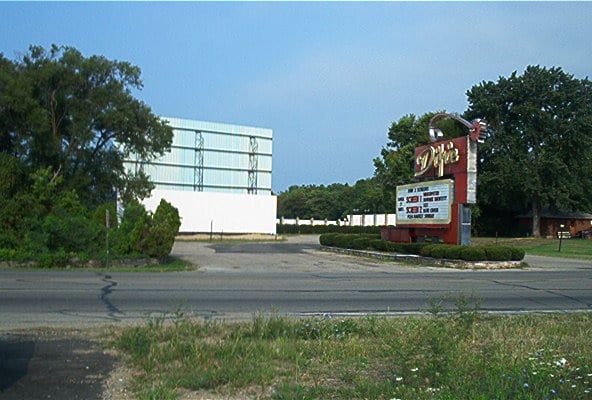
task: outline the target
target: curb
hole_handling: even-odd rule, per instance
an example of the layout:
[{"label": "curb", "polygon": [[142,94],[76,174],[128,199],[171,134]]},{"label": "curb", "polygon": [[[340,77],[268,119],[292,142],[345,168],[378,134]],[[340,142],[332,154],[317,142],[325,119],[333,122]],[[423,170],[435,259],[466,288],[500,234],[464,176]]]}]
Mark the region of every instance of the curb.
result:
[{"label": "curb", "polygon": [[321,245],[319,250],[342,254],[366,257],[383,260],[399,261],[401,262],[410,261],[416,263],[430,264],[429,266],[455,269],[470,270],[512,269],[522,268],[522,261],[479,261],[473,262],[462,260],[450,260],[439,259],[410,254],[401,254],[385,253],[373,251],[363,250],[346,249]]}]

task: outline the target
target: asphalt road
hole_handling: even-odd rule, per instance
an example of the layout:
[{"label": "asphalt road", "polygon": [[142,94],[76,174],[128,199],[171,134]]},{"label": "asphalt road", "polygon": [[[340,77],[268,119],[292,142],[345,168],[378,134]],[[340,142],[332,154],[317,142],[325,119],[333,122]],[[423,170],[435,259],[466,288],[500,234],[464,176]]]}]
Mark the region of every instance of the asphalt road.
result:
[{"label": "asphalt road", "polygon": [[256,243],[224,243],[178,242],[172,253],[200,266],[199,271],[172,273],[109,273],[105,272],[0,270],[0,330],[46,326],[83,326],[126,323],[144,320],[149,317],[173,314],[178,311],[197,317],[230,319],[251,318],[254,313],[276,313],[292,315],[303,315],[324,313],[357,315],[365,313],[388,314],[404,314],[425,311],[433,301],[443,300],[450,308],[458,297],[478,299],[480,310],[496,312],[590,311],[592,304],[592,262],[529,257],[530,268],[517,270],[456,270],[445,268],[411,266],[319,251],[315,236],[290,237],[287,242]]},{"label": "asphalt road", "polygon": [[[95,400],[128,398],[125,391],[104,390],[115,382],[126,387],[121,378],[113,380],[115,358],[90,338],[74,333],[79,328],[140,322],[151,316],[173,315],[177,312],[204,318],[250,318],[257,312],[296,315],[329,313],[338,314],[401,314],[422,312],[430,308],[430,304],[442,300],[444,306],[453,308],[457,298],[478,300],[480,309],[492,312],[590,311],[592,303],[592,262],[528,257],[529,268],[516,270],[464,271],[441,268],[411,266],[319,251],[316,236],[291,237],[287,242],[257,243],[213,243],[177,242],[172,253],[200,266],[199,271],[176,273],[113,273],[109,272],[0,270],[0,398],[4,400],[55,398]],[[70,333],[61,328],[74,328]]]}]

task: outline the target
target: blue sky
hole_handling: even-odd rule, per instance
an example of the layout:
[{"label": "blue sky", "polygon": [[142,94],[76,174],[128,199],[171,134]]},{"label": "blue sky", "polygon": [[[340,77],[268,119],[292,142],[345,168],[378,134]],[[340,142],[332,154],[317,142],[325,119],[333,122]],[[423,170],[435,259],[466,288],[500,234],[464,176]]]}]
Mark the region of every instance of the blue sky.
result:
[{"label": "blue sky", "polygon": [[13,59],[24,53],[31,44],[49,47],[52,43],[75,47],[86,55],[99,54],[111,59],[128,61],[142,68],[144,89],[136,94],[159,115],[271,128],[274,132],[273,189],[277,194],[292,185],[311,184],[352,183],[373,175],[373,161],[385,144],[390,124],[405,115],[440,110],[463,112],[467,107],[465,91],[484,80],[496,80],[515,71],[522,72],[527,65],[558,66],[579,78],[589,76],[592,69],[592,3],[584,2],[467,2],[459,3],[433,2],[158,2],[56,3],[0,2],[0,52]]}]

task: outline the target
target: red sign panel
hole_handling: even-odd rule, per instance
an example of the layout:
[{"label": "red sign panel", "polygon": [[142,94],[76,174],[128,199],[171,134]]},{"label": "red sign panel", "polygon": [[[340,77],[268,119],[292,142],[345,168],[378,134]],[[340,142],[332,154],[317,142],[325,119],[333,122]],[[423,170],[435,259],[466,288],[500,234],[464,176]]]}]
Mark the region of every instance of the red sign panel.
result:
[{"label": "red sign panel", "polygon": [[476,143],[471,141],[468,135],[453,139],[440,141],[424,146],[415,148],[415,176],[418,178],[437,178],[448,177],[455,179],[456,193],[455,203],[467,204],[476,202],[476,175],[477,171],[476,164]]},{"label": "red sign panel", "polygon": [[415,176],[429,178],[440,177],[466,171],[467,170],[468,148],[469,136],[464,136],[453,139],[447,140],[432,143],[425,146],[415,148]]}]

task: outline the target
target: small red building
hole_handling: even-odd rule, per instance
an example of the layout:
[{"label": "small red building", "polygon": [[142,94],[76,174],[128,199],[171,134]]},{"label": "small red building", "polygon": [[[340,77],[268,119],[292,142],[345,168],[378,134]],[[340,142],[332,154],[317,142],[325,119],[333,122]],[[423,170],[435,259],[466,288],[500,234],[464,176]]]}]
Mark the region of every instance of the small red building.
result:
[{"label": "small red building", "polygon": [[[547,208],[544,208],[541,214],[540,231],[542,236],[551,237],[557,237],[557,233],[561,231],[566,232],[570,232],[571,237],[580,237],[582,231],[588,231],[592,230],[592,214],[581,212],[566,212],[558,211],[554,212]],[[528,230],[532,230],[532,212],[517,216],[519,225]]]}]

